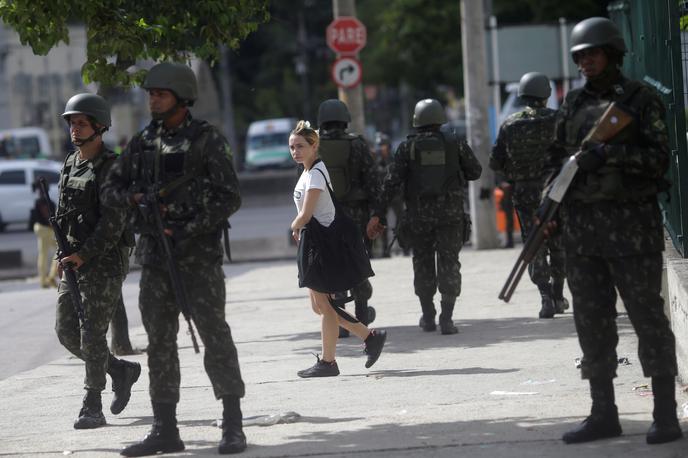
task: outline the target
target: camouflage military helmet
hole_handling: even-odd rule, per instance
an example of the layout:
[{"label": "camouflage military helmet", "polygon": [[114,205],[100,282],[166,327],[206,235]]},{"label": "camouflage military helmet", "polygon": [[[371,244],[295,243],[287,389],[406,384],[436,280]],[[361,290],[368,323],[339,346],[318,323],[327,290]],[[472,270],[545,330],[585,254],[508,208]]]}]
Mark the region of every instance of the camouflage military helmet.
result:
[{"label": "camouflage military helmet", "polygon": [[441,104],[436,99],[423,99],[418,102],[415,107],[414,112],[412,125],[415,127],[420,127],[430,125],[439,125],[443,124],[447,121],[445,111]]},{"label": "camouflage military helmet", "polygon": [[321,103],[318,110],[318,126],[322,126],[325,122],[343,122],[347,124],[351,122],[351,117],[347,106],[341,101],[337,99],[328,99]]},{"label": "camouflage military helmet", "polygon": [[611,20],[601,17],[591,17],[576,24],[571,33],[570,51],[572,54],[585,49],[596,47],[608,46],[622,54],[627,51],[624,40],[618,28]]},{"label": "camouflage military helmet", "polygon": [[537,72],[530,72],[523,75],[520,80],[518,91],[518,97],[531,97],[541,99],[547,99],[551,94],[551,89],[549,79],[544,74]]},{"label": "camouflage military helmet", "polygon": [[67,102],[62,116],[68,123],[70,115],[79,114],[83,114],[93,119],[96,123],[107,127],[111,127],[111,122],[110,105],[104,98],[98,95],[89,93],[83,93],[72,96]]},{"label": "camouflage military helmet", "polygon": [[191,107],[197,98],[197,82],[196,77],[192,69],[185,64],[173,62],[162,62],[152,67],[149,71],[141,87],[147,90],[154,89],[166,89],[173,92],[176,97]]}]

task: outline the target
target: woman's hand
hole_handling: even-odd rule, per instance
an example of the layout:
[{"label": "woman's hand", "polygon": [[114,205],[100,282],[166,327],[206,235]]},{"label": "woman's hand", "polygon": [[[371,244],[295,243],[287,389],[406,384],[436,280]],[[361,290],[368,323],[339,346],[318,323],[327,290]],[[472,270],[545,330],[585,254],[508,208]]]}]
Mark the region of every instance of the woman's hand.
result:
[{"label": "woman's hand", "polygon": [[295,229],[297,230],[292,230],[292,236],[294,240],[298,243],[300,241],[300,237],[301,229]]}]

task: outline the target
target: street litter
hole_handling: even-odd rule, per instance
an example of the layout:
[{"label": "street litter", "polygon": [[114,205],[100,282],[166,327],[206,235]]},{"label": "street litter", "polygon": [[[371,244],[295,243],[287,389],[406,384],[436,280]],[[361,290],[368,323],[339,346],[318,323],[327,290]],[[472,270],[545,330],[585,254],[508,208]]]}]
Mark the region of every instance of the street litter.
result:
[{"label": "street litter", "polygon": [[618,358],[617,363],[623,365],[632,365],[627,357],[620,357],[622,358]]},{"label": "street litter", "polygon": [[293,411],[290,411],[277,414],[263,415],[243,418],[243,426],[271,426],[277,424],[293,423],[298,421],[301,417],[301,415]]},{"label": "street litter", "polygon": [[633,388],[634,391],[642,389],[649,389],[649,385],[647,384],[643,384],[635,386]]},{"label": "street litter", "polygon": [[540,385],[554,383],[557,381],[554,379],[544,380],[538,381],[540,380],[530,380],[530,379],[526,381],[521,383],[521,385]]},{"label": "street litter", "polygon": [[581,359],[579,358],[575,358],[574,362],[575,366],[575,368],[580,369],[581,367]]},{"label": "street litter", "polygon": [[535,392],[520,392],[500,391],[493,391],[489,394],[491,395],[502,396],[512,396],[531,395],[535,395],[539,393]]}]

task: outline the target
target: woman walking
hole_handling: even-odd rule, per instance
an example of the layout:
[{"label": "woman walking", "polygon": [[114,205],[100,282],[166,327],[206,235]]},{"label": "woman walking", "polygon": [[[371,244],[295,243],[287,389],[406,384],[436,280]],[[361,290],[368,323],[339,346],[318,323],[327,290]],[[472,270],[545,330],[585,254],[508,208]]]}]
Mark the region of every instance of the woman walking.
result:
[{"label": "woman walking", "polygon": [[[294,199],[298,213],[291,225],[292,235],[298,243],[302,243],[301,237],[302,231],[312,219],[321,226],[328,229],[335,219],[342,216],[337,211],[330,190],[330,177],[324,164],[317,156],[319,141],[318,132],[311,128],[308,122],[300,121],[289,137],[289,146],[292,157],[298,164],[303,165],[304,169],[294,189]],[[298,372],[299,376],[305,378],[335,376],[340,375],[335,355],[340,326],[364,341],[367,360],[364,367],[369,368],[378,360],[386,339],[386,332],[382,330],[372,330],[344,311],[342,305],[333,302],[333,293],[343,289],[335,287],[320,287],[316,290],[306,284],[309,290],[311,305],[314,312],[321,317],[322,358],[316,356],[317,361],[312,367]],[[338,259],[328,259],[328,263],[337,263]]]}]

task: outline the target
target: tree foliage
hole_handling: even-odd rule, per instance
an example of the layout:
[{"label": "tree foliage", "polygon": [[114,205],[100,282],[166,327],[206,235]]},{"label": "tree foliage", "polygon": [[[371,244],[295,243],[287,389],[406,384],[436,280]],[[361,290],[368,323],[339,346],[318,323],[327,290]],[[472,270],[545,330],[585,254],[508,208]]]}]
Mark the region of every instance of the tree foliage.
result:
[{"label": "tree foliage", "polygon": [[146,71],[127,71],[138,60],[186,60],[192,55],[212,62],[217,59],[220,44],[234,48],[261,23],[268,20],[267,0],[207,0],[192,2],[185,0],[166,0],[162,2],[147,0],[91,0],[85,1],[51,0],[0,0],[0,19],[19,33],[21,43],[30,46],[37,55],[44,55],[61,42],[69,43],[68,23],[77,22],[85,24],[87,36],[87,59],[81,68],[84,82],[96,81],[109,86],[130,86],[141,82]]}]

